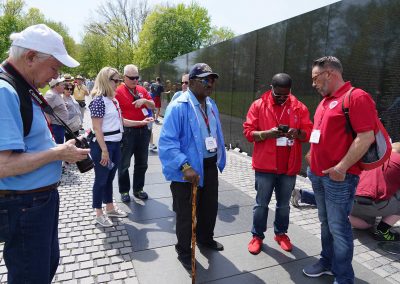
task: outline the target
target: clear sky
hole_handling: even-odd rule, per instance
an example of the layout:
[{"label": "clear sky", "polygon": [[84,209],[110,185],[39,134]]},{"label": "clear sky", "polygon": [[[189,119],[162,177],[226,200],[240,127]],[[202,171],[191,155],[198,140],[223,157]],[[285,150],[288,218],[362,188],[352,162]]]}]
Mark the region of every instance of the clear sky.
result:
[{"label": "clear sky", "polygon": [[[203,0],[196,2],[207,9],[212,20],[212,24],[219,27],[223,26],[231,28],[238,35],[243,34],[295,16],[324,6],[340,0],[243,0]],[[88,20],[96,17],[96,8],[105,0],[58,0],[54,1],[46,0],[25,0],[26,7],[32,7],[39,8],[46,18],[61,22],[67,26],[72,37],[78,42],[80,42],[83,34],[83,27]],[[193,1],[183,0],[168,0],[170,4],[181,3],[189,4]],[[166,1],[154,0],[147,0],[150,5],[162,3],[166,3]]]}]

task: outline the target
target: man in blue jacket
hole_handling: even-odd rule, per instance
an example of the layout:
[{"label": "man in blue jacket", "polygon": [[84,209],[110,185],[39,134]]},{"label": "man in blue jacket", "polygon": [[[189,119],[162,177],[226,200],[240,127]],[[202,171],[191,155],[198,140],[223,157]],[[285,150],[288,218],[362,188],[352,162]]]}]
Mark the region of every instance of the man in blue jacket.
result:
[{"label": "man in blue jacket", "polygon": [[191,69],[189,76],[189,89],[177,99],[170,103],[166,111],[159,141],[159,154],[162,165],[162,169],[166,179],[171,181],[171,190],[173,198],[173,209],[176,214],[176,233],[178,242],[175,247],[179,260],[186,269],[191,270],[191,190],[192,184],[199,185],[197,209],[197,240],[199,245],[218,251],[223,250],[223,245],[214,240],[213,236],[218,207],[218,168],[222,173],[226,160],[226,155],[218,108],[210,97],[218,74],[212,72],[211,68],[206,63],[197,63]]}]

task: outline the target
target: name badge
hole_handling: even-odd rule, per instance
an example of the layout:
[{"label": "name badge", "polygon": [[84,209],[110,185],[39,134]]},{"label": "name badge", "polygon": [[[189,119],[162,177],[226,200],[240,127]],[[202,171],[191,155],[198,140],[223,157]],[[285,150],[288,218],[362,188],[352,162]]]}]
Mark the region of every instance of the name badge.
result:
[{"label": "name badge", "polygon": [[205,145],[208,152],[215,152],[217,148],[217,142],[215,138],[213,137],[206,137],[205,140]]},{"label": "name badge", "polygon": [[312,143],[318,144],[320,139],[321,131],[316,129],[314,129],[311,134],[309,142]]},{"label": "name badge", "polygon": [[276,146],[281,146],[279,147],[286,146],[287,146],[287,141],[288,141],[287,137],[280,137],[276,139]]},{"label": "name badge", "polygon": [[146,109],[148,108],[143,108],[141,109],[142,111],[142,113],[145,114],[143,115],[147,117],[149,114],[148,110]]}]

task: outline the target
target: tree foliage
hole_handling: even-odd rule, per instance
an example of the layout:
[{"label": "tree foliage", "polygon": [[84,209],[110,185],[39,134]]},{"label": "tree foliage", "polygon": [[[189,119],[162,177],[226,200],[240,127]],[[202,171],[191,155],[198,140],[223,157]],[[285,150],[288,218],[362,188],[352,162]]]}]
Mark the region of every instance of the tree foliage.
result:
[{"label": "tree foliage", "polygon": [[201,47],[203,43],[208,37],[210,29],[210,18],[207,10],[195,3],[193,3],[187,6],[180,4],[170,7],[166,7],[158,6],[147,18],[139,35],[139,40],[138,49],[135,55],[135,61],[143,68],[157,63],[161,61],[165,61],[170,60],[175,57],[192,51]]},{"label": "tree foliage", "polygon": [[66,26],[59,22],[48,20],[45,17],[38,8],[31,8],[24,14],[25,2],[22,0],[5,0],[0,6],[0,58],[2,61],[7,58],[7,52],[11,44],[9,37],[11,33],[18,32],[31,25],[43,23],[56,31],[63,37],[66,48],[72,56],[76,56],[76,45],[74,40],[69,34]]},{"label": "tree foliage", "polygon": [[0,59],[3,61],[7,56],[7,52],[11,43],[9,37],[11,33],[19,31],[23,29],[25,25],[23,24],[22,10],[24,6],[24,0],[15,0],[13,1],[6,1],[0,4],[0,10],[1,14],[0,19]]},{"label": "tree foliage", "polygon": [[224,27],[218,27],[214,26],[211,30],[209,36],[205,42],[204,42],[203,46],[209,46],[228,40],[234,37],[235,37],[235,33],[230,28]]}]

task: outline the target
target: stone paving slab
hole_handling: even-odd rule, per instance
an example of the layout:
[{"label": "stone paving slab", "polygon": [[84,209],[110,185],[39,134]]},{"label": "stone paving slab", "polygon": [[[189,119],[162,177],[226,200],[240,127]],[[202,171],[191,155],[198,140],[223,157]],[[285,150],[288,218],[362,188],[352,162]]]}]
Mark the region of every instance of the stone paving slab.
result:
[{"label": "stone paving slab", "polygon": [[[149,193],[149,199],[156,199],[160,198],[171,197],[172,196],[170,188],[170,182],[168,182],[164,180],[157,183],[148,184],[146,183],[143,190]],[[226,191],[234,190],[235,188],[234,186],[228,183],[221,179],[219,181],[219,192]],[[114,186],[115,190],[114,191],[114,196],[117,200],[119,197],[119,193],[117,189],[118,187],[117,183],[115,183]]]},{"label": "stone paving slab", "polygon": [[[273,239],[273,232],[267,232],[263,250],[259,255],[255,256],[248,253],[246,244],[249,238],[247,233],[231,235],[216,239],[225,245],[225,250],[221,252],[216,252],[205,249],[196,249],[197,271],[197,277],[198,283],[249,283],[333,283],[333,277],[323,277],[316,279],[305,277],[302,273],[303,267],[316,261],[320,250],[319,240],[310,234],[304,233],[303,229],[293,225],[290,229],[294,246],[293,252],[286,252],[280,249]],[[189,283],[190,279],[188,274],[178,261],[173,246],[159,248],[136,252],[133,260],[137,275],[140,283],[150,283],[155,279],[165,279],[167,283]],[[380,281],[387,282],[361,265],[355,263],[355,269],[359,279],[356,283],[376,283]]]},{"label": "stone paving slab", "polygon": [[[146,201],[135,199],[123,207],[124,209],[129,208],[127,212],[131,212],[129,219],[133,221],[140,221],[175,216],[175,214],[172,210],[172,197],[164,197],[166,198],[149,199]],[[233,209],[242,206],[253,206],[254,200],[240,191],[236,190],[237,191],[227,191],[219,192],[219,201],[218,208],[222,210],[227,209],[231,209],[232,214],[236,216],[235,211],[240,211],[237,209]],[[151,196],[153,191],[149,188],[148,194]]]},{"label": "stone paving slab", "polygon": [[[318,260],[315,256],[310,258],[302,259],[295,262],[291,262],[269,267],[267,268],[241,274],[213,281],[209,281],[208,283],[219,284],[241,284],[246,283],[257,284],[266,283],[270,284],[293,283],[321,284],[324,283],[332,283],[335,277],[326,275],[316,278],[310,278],[304,275],[302,272],[303,267]],[[383,284],[390,283],[370,271],[365,269],[361,264],[353,263],[356,272],[359,272],[355,280],[355,284]]]},{"label": "stone paving slab", "polygon": [[[131,221],[126,221],[125,225],[132,244],[133,251],[138,251],[172,245],[176,244],[175,227],[175,217],[169,217],[167,218],[159,218],[137,222]],[[214,233],[216,237],[248,232],[250,231],[251,225],[248,221],[252,219],[252,207],[248,206],[232,209],[219,210]],[[272,220],[274,216],[273,213],[269,215],[271,217],[267,224],[268,227],[272,227]]]}]

